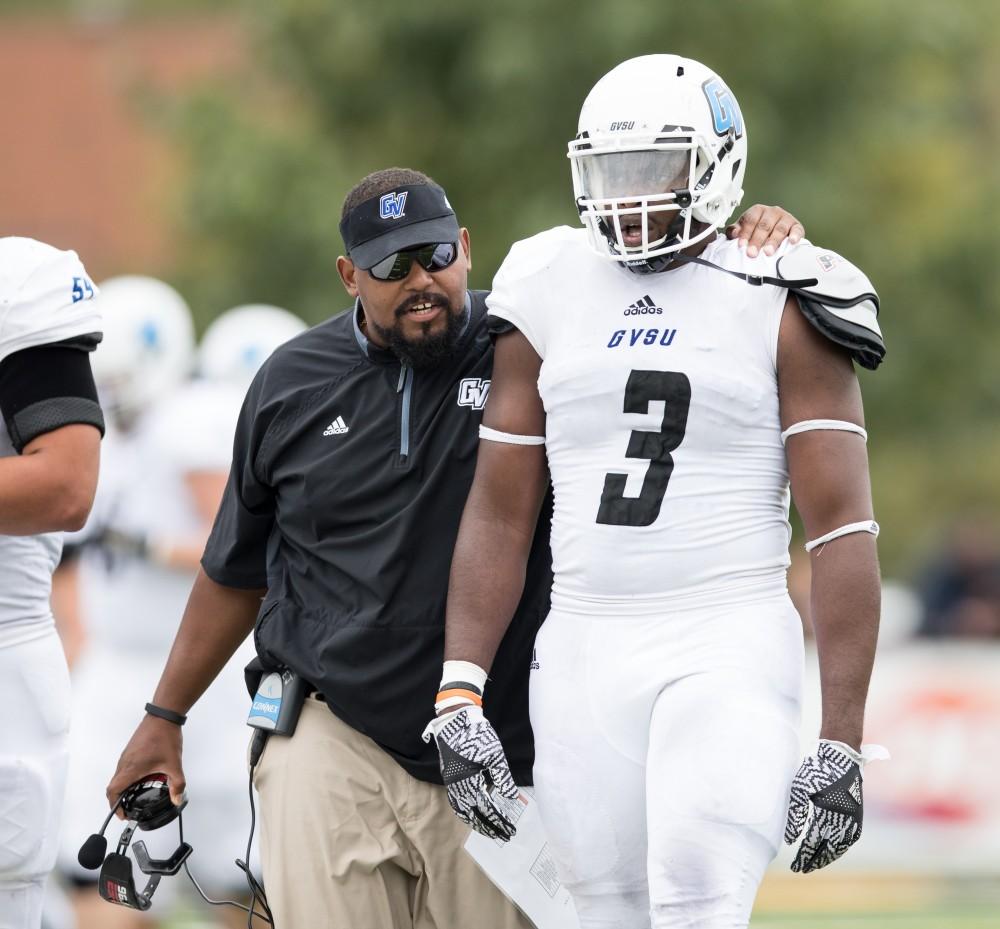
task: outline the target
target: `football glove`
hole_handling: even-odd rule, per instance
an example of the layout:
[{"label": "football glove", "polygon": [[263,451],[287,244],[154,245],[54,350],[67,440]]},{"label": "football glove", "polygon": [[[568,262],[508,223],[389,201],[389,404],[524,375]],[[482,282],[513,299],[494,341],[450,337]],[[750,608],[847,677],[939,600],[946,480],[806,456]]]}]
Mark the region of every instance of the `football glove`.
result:
[{"label": "football glove", "polygon": [[825,867],[840,857],[861,837],[863,818],[862,767],[867,759],[888,758],[888,753],[879,746],[864,746],[864,753],[857,752],[844,743],[821,739],[816,752],[804,760],[792,782],[784,839],[789,846],[805,831],[804,836],[791,866],[791,871],[806,873]]},{"label": "football glove", "polygon": [[423,738],[426,743],[434,735],[440,758],[440,767],[450,806],[462,822],[485,836],[507,842],[516,832],[514,824],[495,798],[517,799],[518,791],[509,768],[499,737],[479,707],[471,705],[432,720],[424,730]]}]

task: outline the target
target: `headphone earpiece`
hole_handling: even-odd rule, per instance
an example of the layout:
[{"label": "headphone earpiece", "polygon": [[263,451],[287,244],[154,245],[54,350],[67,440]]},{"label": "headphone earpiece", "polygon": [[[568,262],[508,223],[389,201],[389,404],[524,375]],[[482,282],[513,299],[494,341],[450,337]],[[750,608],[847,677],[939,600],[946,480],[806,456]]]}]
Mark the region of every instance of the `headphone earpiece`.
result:
[{"label": "headphone earpiece", "polygon": [[120,802],[127,819],[136,823],[141,831],[155,830],[173,821],[187,805],[186,799],[178,806],[171,801],[166,779],[163,774],[152,774],[127,788],[122,795]]}]

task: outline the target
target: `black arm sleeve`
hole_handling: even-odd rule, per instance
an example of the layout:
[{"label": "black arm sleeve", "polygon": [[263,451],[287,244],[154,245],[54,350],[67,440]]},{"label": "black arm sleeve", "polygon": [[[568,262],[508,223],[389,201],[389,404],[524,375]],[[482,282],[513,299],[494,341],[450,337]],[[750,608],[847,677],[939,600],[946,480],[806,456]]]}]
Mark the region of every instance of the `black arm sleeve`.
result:
[{"label": "black arm sleeve", "polygon": [[202,566],[206,574],[217,583],[233,588],[248,589],[267,587],[267,547],[275,522],[276,503],[273,489],[259,477],[255,467],[262,438],[262,417],[258,415],[258,397],[260,385],[256,380],[244,403],[237,426],[232,464],[225,492],[202,558]]},{"label": "black arm sleeve", "polygon": [[99,403],[87,351],[75,340],[27,348],[11,354],[0,363],[0,409],[14,449],[19,453],[34,439],[41,435],[71,424],[86,424],[94,426],[104,435],[104,419]]}]

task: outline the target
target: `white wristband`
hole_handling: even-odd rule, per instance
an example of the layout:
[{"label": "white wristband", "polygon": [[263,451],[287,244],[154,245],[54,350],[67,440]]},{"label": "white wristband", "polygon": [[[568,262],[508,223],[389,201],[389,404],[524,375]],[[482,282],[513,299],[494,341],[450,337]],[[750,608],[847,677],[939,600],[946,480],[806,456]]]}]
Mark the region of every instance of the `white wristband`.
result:
[{"label": "white wristband", "polygon": [[444,662],[440,689],[444,689],[445,685],[461,682],[473,685],[478,688],[481,694],[484,692],[487,679],[487,672],[474,663],[461,660],[448,660]]},{"label": "white wristband", "polygon": [[848,756],[861,767],[872,761],[890,760],[891,756],[888,750],[882,745],[871,743],[862,744],[860,753],[845,743],[836,740],[820,739],[818,743],[831,745]]}]

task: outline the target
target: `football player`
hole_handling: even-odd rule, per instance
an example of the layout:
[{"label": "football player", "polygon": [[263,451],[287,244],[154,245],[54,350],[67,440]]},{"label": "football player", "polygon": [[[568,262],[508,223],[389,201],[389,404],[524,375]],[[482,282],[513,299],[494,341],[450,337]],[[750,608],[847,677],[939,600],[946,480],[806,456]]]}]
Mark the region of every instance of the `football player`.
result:
[{"label": "football player", "polygon": [[35,929],[40,925],[45,880],[55,861],[66,774],[70,697],[68,670],[49,606],[51,575],[59,559],[63,531],[81,527],[91,507],[97,482],[99,447],[104,425],[88,357],[101,339],[101,320],[93,298],[97,291],[76,254],[26,238],[0,237],[0,579],[0,704],[3,708],[3,735],[0,741],[0,928]]},{"label": "football player", "polygon": [[[600,80],[585,101],[569,156],[583,229],[556,228],[514,245],[495,279],[488,306],[497,340],[492,386],[484,417],[477,469],[452,563],[443,685],[432,724],[453,809],[472,826],[502,839],[515,831],[500,799],[517,797],[499,741],[482,711],[487,672],[519,594],[528,547],[549,478],[554,488],[552,609],[537,638],[530,697],[538,803],[554,853],[583,927],[721,929],[747,927],[757,886],[781,843],[803,837],[792,870],[811,871],[836,859],[860,836],[863,714],[878,625],[879,581],[860,389],[851,360],[873,369],[884,355],[874,288],[850,261],[804,241],[756,257],[717,233],[741,199],[748,132],[735,97],[719,76],[697,62],[669,54],[627,60]],[[822,673],[823,721],[818,747],[797,772],[803,651],[801,623],[787,595],[789,484],[812,552],[812,609]]]}]

